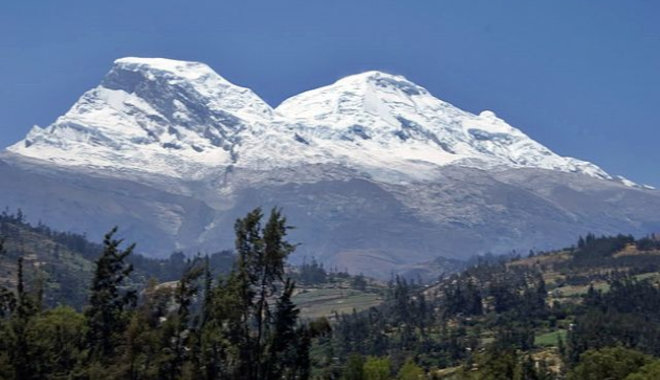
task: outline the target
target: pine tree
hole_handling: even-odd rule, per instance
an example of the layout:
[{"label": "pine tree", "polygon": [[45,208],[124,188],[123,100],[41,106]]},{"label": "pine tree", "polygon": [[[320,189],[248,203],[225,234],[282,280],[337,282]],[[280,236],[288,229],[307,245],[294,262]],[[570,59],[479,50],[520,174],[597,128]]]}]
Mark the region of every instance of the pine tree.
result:
[{"label": "pine tree", "polygon": [[359,354],[355,353],[349,356],[347,364],[344,369],[342,376],[342,380],[365,380],[364,367],[365,361],[363,356]]},{"label": "pine tree", "polygon": [[[3,286],[0,286],[0,318],[3,318],[11,314],[14,310],[16,306],[16,298],[13,292],[9,289]],[[0,255],[5,254],[5,247],[4,249],[5,239],[0,237]]]},{"label": "pine tree", "polygon": [[277,302],[273,320],[273,330],[266,348],[267,356],[264,361],[263,377],[269,379],[276,379],[281,378],[285,370],[289,368],[290,372],[295,372],[298,362],[298,353],[296,349],[296,345],[298,336],[295,328],[299,311],[291,300],[291,298],[295,285],[291,280],[287,279],[284,285],[283,291]]},{"label": "pine tree", "polygon": [[423,379],[425,375],[424,370],[415,363],[413,359],[408,359],[400,369],[397,375],[397,380],[418,380]]},{"label": "pine tree", "polygon": [[195,326],[191,326],[191,307],[193,299],[198,292],[197,280],[203,273],[204,268],[193,262],[188,267],[179,281],[174,296],[175,302],[178,306],[176,313],[173,317],[173,323],[172,336],[169,340],[171,343],[171,359],[168,366],[167,375],[170,379],[179,378],[181,374],[184,363],[190,359],[187,352],[191,350],[191,342],[195,333]]},{"label": "pine tree", "polygon": [[37,378],[36,364],[32,359],[30,352],[30,348],[27,336],[28,334],[28,325],[30,321],[37,313],[37,308],[33,298],[27,291],[25,287],[24,274],[24,262],[23,257],[19,257],[17,269],[16,308],[11,320],[12,332],[12,341],[9,354],[15,373],[16,379],[30,379]]},{"label": "pine tree", "polygon": [[301,370],[301,366],[309,366],[307,356],[302,357],[300,347],[308,347],[301,351],[307,354],[309,344],[304,331],[297,328],[298,312],[291,300],[294,283],[284,276],[284,261],[295,247],[285,240],[288,227],[285,219],[279,210],[273,209],[265,225],[261,223],[263,215],[260,209],[256,209],[235,222],[237,262],[234,269],[226,279],[219,279],[213,288],[208,273],[205,278],[206,295],[203,304],[201,329],[199,335],[200,362],[207,379],[215,377],[262,379],[278,378],[285,374],[297,373],[297,378],[304,378],[306,369]]},{"label": "pine tree", "polygon": [[391,373],[391,366],[390,359],[386,357],[379,358],[375,357],[369,357],[364,364],[364,374],[366,379],[371,380],[386,380],[390,378]]},{"label": "pine tree", "polygon": [[[286,220],[278,209],[273,209],[265,226],[260,226],[263,215],[260,208],[249,212],[246,217],[237,221],[235,225],[236,237],[236,248],[238,255],[237,274],[236,278],[242,304],[243,322],[243,338],[239,348],[241,355],[240,362],[243,367],[242,373],[247,374],[252,378],[259,379],[265,378],[266,369],[268,362],[266,350],[273,318],[272,312],[268,302],[276,293],[278,289],[277,284],[283,283],[284,263],[287,256],[292,253],[295,247],[284,239],[289,228],[286,224]],[[252,330],[249,325],[255,326]]]},{"label": "pine tree", "polygon": [[136,294],[134,290],[122,291],[124,281],[134,268],[125,262],[127,257],[134,250],[134,244],[123,250],[119,248],[123,241],[114,239],[118,227],[114,227],[104,238],[103,245],[104,249],[100,257],[96,262],[96,268],[89,300],[89,306],[85,312],[88,323],[87,343],[89,350],[89,360],[105,362],[115,354],[127,321],[126,311],[136,304]]}]

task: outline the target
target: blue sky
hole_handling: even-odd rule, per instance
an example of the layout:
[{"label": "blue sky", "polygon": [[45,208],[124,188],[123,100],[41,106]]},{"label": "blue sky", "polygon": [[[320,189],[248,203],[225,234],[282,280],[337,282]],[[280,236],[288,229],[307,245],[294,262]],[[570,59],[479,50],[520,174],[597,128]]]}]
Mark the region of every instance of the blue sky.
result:
[{"label": "blue sky", "polygon": [[98,84],[114,59],[123,56],[153,56],[202,61],[233,82],[251,88],[273,105],[301,91],[327,84],[343,76],[372,69],[401,74],[430,90],[435,96],[475,113],[487,108],[556,152],[592,161],[613,174],[622,174],[636,181],[660,186],[660,21],[660,1],[649,0],[494,1],[490,0],[420,1],[355,0],[253,1],[165,1],[58,1],[3,0],[0,7],[0,146],[4,147],[22,138],[32,125],[47,125],[67,110],[84,91]]}]

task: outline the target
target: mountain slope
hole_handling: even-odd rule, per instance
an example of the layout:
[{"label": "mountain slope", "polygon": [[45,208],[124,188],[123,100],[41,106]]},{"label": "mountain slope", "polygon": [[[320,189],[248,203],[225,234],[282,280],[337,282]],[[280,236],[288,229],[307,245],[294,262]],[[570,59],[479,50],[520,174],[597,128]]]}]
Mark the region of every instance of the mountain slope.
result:
[{"label": "mountain slope", "polygon": [[604,172],[594,164],[558,155],[487,111],[475,116],[432,96],[427,90],[401,77],[373,71],[348,77],[328,86],[291,97],[274,110],[250,90],[229,83],[204,64],[158,59],[126,58],[117,60],[99,87],[86,92],[70,111],[46,128],[35,127],[26,138],[0,154],[0,196],[8,206],[21,207],[32,217],[66,230],[86,232],[95,239],[115,224],[127,228],[127,235],[145,254],[166,255],[174,248],[194,251],[214,251],[233,246],[231,227],[235,218],[258,205],[283,207],[293,226],[292,238],[302,244],[297,256],[315,256],[327,264],[371,275],[388,276],[391,270],[407,270],[440,256],[458,258],[491,251],[495,253],[565,245],[586,232],[646,234],[660,229],[660,194]]},{"label": "mountain slope", "polygon": [[346,155],[347,161],[361,161],[363,165],[398,168],[403,173],[408,173],[414,164],[417,170],[431,171],[435,166],[456,165],[486,169],[501,167],[529,167],[582,173],[599,178],[611,178],[606,172],[591,163],[559,156],[495,116],[490,110],[477,115],[470,114],[434,97],[425,89],[401,77],[374,71],[347,77],[338,81],[332,85],[309,91],[284,101],[275,110],[297,124],[297,131],[307,141],[313,141],[321,145],[331,143],[334,150]]},{"label": "mountain slope", "polygon": [[[52,306],[65,304],[79,309],[88,302],[88,292],[94,273],[95,263],[104,248],[101,244],[89,241],[86,236],[73,233],[56,231],[43,224],[33,226],[23,220],[22,216],[9,214],[5,210],[0,215],[0,238],[3,248],[0,252],[0,286],[10,289],[16,289],[18,261],[22,257],[26,282],[31,287],[43,286],[44,305]],[[179,253],[164,259],[154,259],[135,254],[128,256],[127,260],[134,268],[128,279],[129,285],[141,289],[152,279],[162,282],[178,280],[186,269],[187,264],[183,255]],[[228,252],[218,252],[208,256],[210,269],[216,274],[226,274],[233,266],[234,256]],[[121,230],[118,235],[125,235]]]},{"label": "mountain slope", "polygon": [[84,94],[68,112],[46,128],[34,127],[25,139],[8,149],[25,156],[51,161],[57,164],[143,171],[173,176],[189,175],[205,168],[231,164],[235,158],[233,149],[240,139],[240,133],[255,124],[270,122],[273,110],[250,90],[231,84],[204,64],[160,59],[124,58],[117,60],[100,85]]},{"label": "mountain slope", "polygon": [[559,156],[487,111],[475,116],[432,96],[427,90],[401,77],[378,72],[368,72],[344,78],[332,85],[309,91],[286,100],[275,111],[250,90],[231,84],[204,64],[163,59],[123,58],[117,60],[100,85],[84,94],[68,112],[47,128],[35,127],[24,140],[8,148],[12,152],[65,165],[78,165],[150,172],[169,176],[200,177],[196,171],[233,165],[253,169],[314,164],[339,164],[363,169],[372,174],[387,168],[400,176],[415,179],[435,179],[432,173],[438,166],[455,165],[487,169],[502,167],[530,167],[581,173],[604,179],[613,178],[592,163]]}]

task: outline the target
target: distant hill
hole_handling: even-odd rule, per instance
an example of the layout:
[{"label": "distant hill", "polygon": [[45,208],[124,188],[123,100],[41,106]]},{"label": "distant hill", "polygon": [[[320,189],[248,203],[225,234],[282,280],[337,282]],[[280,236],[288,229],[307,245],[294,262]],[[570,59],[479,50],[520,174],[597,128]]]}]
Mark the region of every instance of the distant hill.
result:
[{"label": "distant hill", "polygon": [[[0,285],[4,285],[11,289],[15,288],[18,257],[23,257],[24,269],[29,284],[34,287],[40,284],[43,288],[43,300],[46,306],[61,304],[80,307],[87,301],[87,294],[95,268],[94,263],[101,252],[102,246],[98,243],[89,241],[86,236],[74,233],[56,231],[42,224],[34,226],[26,222],[22,212],[14,214],[5,211],[0,216],[0,238],[4,240],[4,252],[0,256]],[[186,267],[186,256],[180,252],[176,252],[166,259],[147,258],[138,254],[131,255],[129,261],[135,268],[129,280],[129,284],[141,288],[151,277],[160,282],[178,280]],[[229,271],[234,261],[232,252],[221,252],[210,255],[210,263],[215,273],[224,273]]]},{"label": "distant hill", "polygon": [[[636,239],[629,235],[603,236],[588,234],[569,247],[547,252],[531,252],[525,255],[489,256],[474,259],[465,264],[465,269],[431,285],[415,285],[398,278],[386,291],[383,303],[367,311],[340,317],[335,325],[331,342],[320,342],[314,351],[316,362],[326,364],[316,372],[322,377],[337,373],[333,359],[348,360],[357,352],[365,358],[379,357],[389,361],[394,368],[404,365],[402,358],[412,358],[427,373],[446,380],[497,378],[560,379],[581,379],[587,377],[574,375],[588,358],[583,353],[596,354],[600,350],[625,349],[620,355],[649,355],[645,362],[660,359],[660,241],[654,236]],[[501,375],[517,373],[528,371],[525,376]],[[626,369],[627,373],[635,372],[640,365]]]},{"label": "distant hill", "polygon": [[407,266],[405,270],[402,271],[401,276],[405,278],[426,283],[431,283],[460,271],[464,269],[469,264],[465,261],[441,256],[433,260],[426,262]]}]

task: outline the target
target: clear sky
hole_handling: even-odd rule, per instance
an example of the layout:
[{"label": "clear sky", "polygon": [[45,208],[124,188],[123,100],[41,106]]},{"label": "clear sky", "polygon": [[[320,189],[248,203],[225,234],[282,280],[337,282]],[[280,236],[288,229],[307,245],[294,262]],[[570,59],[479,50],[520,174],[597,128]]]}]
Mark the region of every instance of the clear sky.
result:
[{"label": "clear sky", "polygon": [[301,91],[330,83],[342,76],[373,69],[400,74],[430,90],[436,96],[474,113],[488,108],[554,151],[594,162],[613,174],[622,174],[635,181],[660,186],[660,0],[548,0],[544,1],[442,0],[387,0],[173,1],[167,0],[59,1],[3,0],[0,4],[0,146],[4,147],[22,138],[32,125],[47,125],[67,110],[84,91],[97,85],[115,58],[126,56],[148,56],[203,61],[232,82],[251,88],[273,106]]}]

